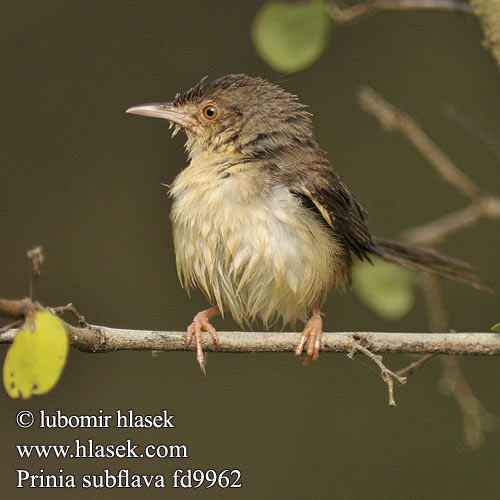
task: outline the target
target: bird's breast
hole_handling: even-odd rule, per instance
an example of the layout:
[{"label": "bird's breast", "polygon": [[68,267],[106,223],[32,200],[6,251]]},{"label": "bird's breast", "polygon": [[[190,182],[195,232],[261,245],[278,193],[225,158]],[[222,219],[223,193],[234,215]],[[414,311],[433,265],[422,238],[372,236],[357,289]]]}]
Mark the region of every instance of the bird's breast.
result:
[{"label": "bird's breast", "polygon": [[246,323],[259,316],[266,324],[281,316],[284,323],[303,318],[307,309],[323,298],[332,284],[345,278],[343,251],[331,231],[303,206],[300,202],[285,186],[273,185],[272,178],[249,165],[228,161],[209,166],[192,164],[177,176],[170,191],[173,198],[172,218],[177,267],[180,281],[188,290],[192,285],[200,288],[209,301],[218,305],[222,312],[229,309],[238,323]]}]

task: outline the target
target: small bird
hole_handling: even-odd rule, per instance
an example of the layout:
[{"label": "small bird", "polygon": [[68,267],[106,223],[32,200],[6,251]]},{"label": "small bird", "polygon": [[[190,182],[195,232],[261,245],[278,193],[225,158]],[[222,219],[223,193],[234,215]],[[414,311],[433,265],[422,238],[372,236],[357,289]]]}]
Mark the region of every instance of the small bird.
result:
[{"label": "small bird", "polygon": [[318,359],[322,342],[323,327],[320,307],[331,287],[349,284],[353,259],[368,260],[373,256],[408,267],[427,271],[480,288],[482,284],[470,265],[436,251],[372,236],[367,227],[367,213],[333,168],[325,152],[320,149],[313,135],[311,115],[295,96],[261,78],[238,74],[231,74],[209,82],[205,78],[171,102],[145,104],[128,108],[127,113],[167,119],[174,128],[173,136],[182,128],[187,134],[186,148],[190,163],[174,180],[170,190],[173,203],[171,217],[178,275],[183,288],[198,287],[212,307],[197,314],[187,329],[187,344],[195,338],[198,364],[205,373],[202,334],[207,331],[217,345],[217,334],[209,319],[228,310],[240,325],[248,325],[259,317],[267,327],[280,318],[284,325],[300,320],[306,324],[294,353],[299,356],[306,349],[305,365]]}]

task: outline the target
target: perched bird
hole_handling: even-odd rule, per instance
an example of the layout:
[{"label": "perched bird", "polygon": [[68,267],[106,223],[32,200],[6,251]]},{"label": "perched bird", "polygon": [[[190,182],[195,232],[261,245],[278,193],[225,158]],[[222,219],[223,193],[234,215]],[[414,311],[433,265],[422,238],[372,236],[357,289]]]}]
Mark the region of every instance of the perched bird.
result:
[{"label": "perched bird", "polygon": [[367,227],[367,214],[332,167],[326,153],[320,149],[313,134],[310,114],[294,95],[263,79],[240,74],[231,74],[209,82],[204,79],[171,102],[145,104],[129,108],[126,112],[170,120],[176,134],[181,127],[187,134],[186,149],[191,163],[175,179],[170,190],[173,201],[171,216],[178,274],[182,285],[188,290],[192,286],[200,288],[212,307],[195,315],[187,330],[187,343],[196,338],[197,360],[204,372],[204,355],[202,349],[202,333],[208,332],[216,344],[216,331],[209,321],[213,316],[229,311],[241,326],[260,318],[266,327],[279,318],[284,324],[305,321],[305,327],[295,352],[298,356],[306,349],[306,362],[318,359],[322,341],[322,322],[320,306],[332,286],[342,286],[349,282],[353,258],[364,260],[374,256],[409,267],[428,271],[481,288],[481,284],[469,265],[438,252],[372,236]]}]

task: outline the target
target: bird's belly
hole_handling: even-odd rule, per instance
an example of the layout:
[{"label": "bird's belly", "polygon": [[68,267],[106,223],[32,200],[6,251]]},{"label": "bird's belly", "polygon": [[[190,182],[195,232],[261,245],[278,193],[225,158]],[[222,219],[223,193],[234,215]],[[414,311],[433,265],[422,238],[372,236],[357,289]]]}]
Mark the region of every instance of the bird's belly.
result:
[{"label": "bird's belly", "polygon": [[266,325],[281,317],[284,324],[300,319],[304,319],[307,309],[323,299],[329,288],[336,282],[345,279],[343,251],[330,230],[298,203],[296,199],[285,189],[274,189],[272,196],[254,196],[244,200],[225,197],[215,189],[206,192],[206,197],[187,192],[174,198],[172,217],[177,266],[181,283],[187,288],[193,285],[201,289],[209,301],[217,304],[222,311],[229,310],[238,323],[247,323],[259,316]]}]

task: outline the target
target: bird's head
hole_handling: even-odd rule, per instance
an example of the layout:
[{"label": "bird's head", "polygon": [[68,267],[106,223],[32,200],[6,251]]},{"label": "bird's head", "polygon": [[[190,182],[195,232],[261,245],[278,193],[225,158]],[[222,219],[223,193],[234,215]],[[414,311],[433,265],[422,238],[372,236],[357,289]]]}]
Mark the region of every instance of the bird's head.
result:
[{"label": "bird's head", "polygon": [[143,104],[129,108],[126,112],[135,114],[166,119],[175,127],[173,135],[181,128],[185,130],[188,138],[186,147],[190,156],[208,153],[240,155],[244,157],[257,157],[271,154],[277,149],[298,143],[315,144],[311,127],[310,115],[298,101],[297,97],[262,79],[241,74],[231,74],[209,82],[204,78],[192,88],[182,94],[177,94],[173,102]]}]

